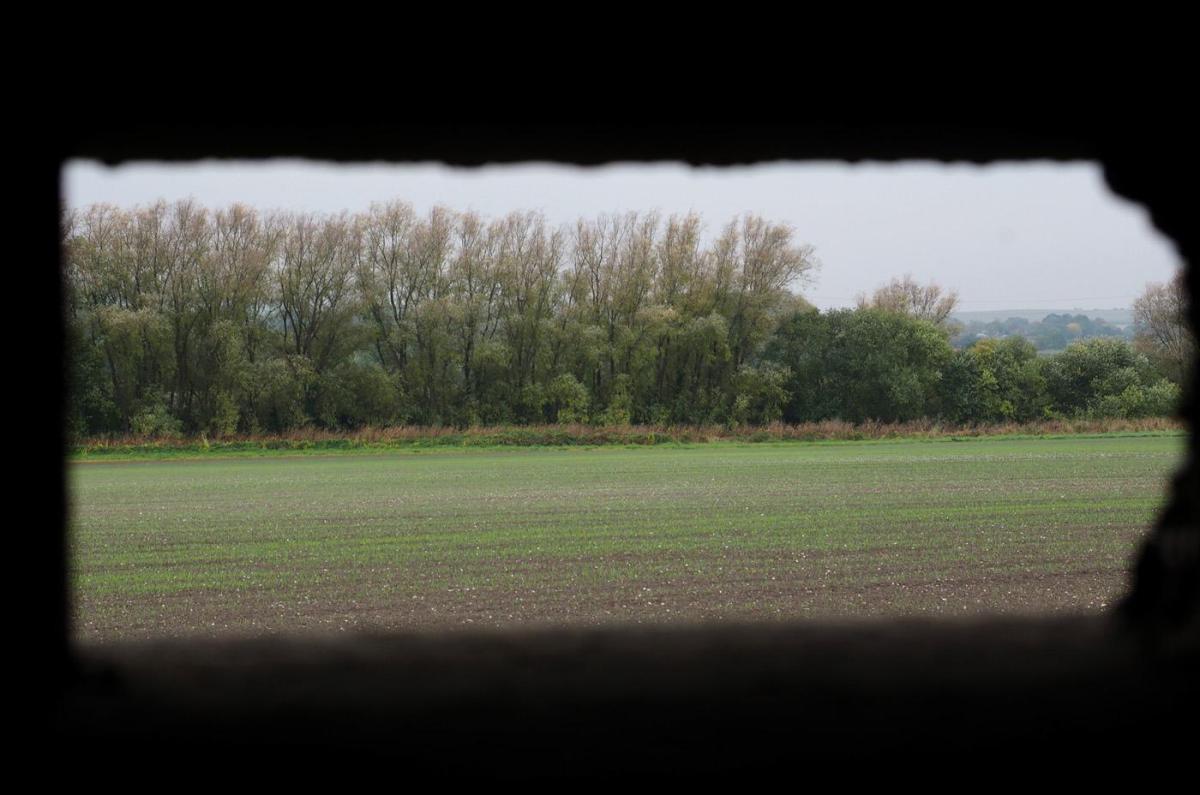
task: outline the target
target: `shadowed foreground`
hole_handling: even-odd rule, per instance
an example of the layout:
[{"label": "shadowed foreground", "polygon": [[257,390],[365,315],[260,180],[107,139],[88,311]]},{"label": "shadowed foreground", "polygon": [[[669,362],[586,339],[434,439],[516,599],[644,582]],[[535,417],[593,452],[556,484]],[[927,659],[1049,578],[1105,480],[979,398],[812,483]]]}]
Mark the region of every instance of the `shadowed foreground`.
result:
[{"label": "shadowed foreground", "polygon": [[759,777],[790,771],[790,760],[819,760],[823,771],[795,770],[798,780],[835,773],[854,781],[958,770],[993,779],[1028,778],[1044,762],[1075,780],[1107,777],[1130,759],[1184,760],[1193,751],[1194,733],[1174,731],[1176,720],[1193,716],[1198,705],[1196,634],[1187,642],[1152,642],[1106,617],[1058,619],[871,623],[848,626],[797,625],[491,632],[436,636],[420,634],[296,641],[274,639],[116,644],[82,651],[75,683],[66,693],[57,728],[80,754],[79,764],[104,763],[132,749],[162,769],[204,758],[224,768],[246,761],[285,779],[313,769],[354,775],[361,765],[384,761],[407,781],[446,774],[509,778],[638,774],[654,778]]}]

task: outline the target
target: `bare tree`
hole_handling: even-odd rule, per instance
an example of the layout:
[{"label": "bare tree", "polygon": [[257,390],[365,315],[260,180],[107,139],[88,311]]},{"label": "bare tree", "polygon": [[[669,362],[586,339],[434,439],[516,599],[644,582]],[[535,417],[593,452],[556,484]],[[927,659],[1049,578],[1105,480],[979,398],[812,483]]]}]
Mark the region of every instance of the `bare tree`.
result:
[{"label": "bare tree", "polygon": [[1188,324],[1188,302],[1181,270],[1170,283],[1148,283],[1143,294],[1133,304],[1137,346],[1159,363],[1168,378],[1182,385],[1195,354],[1195,337]]},{"label": "bare tree", "polygon": [[457,354],[461,364],[463,390],[469,400],[477,391],[475,360],[479,345],[492,341],[497,331],[500,318],[501,279],[498,270],[507,230],[503,220],[488,224],[474,212],[457,214],[453,229],[454,255],[449,265],[452,317],[458,344]]},{"label": "bare tree", "polygon": [[700,216],[694,212],[684,216],[671,216],[667,221],[662,234],[657,243],[659,267],[659,275],[656,281],[655,303],[665,306],[680,308],[688,304],[688,299],[703,291],[706,262],[706,254],[701,245],[703,223]]},{"label": "bare tree", "polygon": [[734,366],[740,366],[769,333],[774,311],[790,297],[789,288],[810,281],[819,265],[811,245],[793,243],[794,230],[789,225],[772,223],[757,215],[749,214],[728,224],[714,245],[711,276],[715,307],[728,317]]},{"label": "bare tree", "polygon": [[503,282],[502,295],[506,305],[503,311],[506,321],[503,329],[512,357],[512,367],[518,389],[535,380],[538,356],[542,347],[544,324],[552,322],[554,294],[563,248],[563,233],[548,228],[545,217],[539,213],[510,213],[503,220],[503,243],[500,254],[499,277]]},{"label": "bare tree", "polygon": [[286,347],[290,353],[308,358],[318,373],[327,365],[345,317],[343,309],[353,298],[354,279],[360,247],[356,229],[346,216],[319,218],[308,215],[290,215],[283,221],[286,232],[275,263],[278,310],[282,319]]},{"label": "bare tree", "polygon": [[870,308],[902,313],[945,327],[958,302],[958,294],[954,291],[946,291],[933,281],[924,286],[918,284],[909,273],[901,278],[893,280],[877,289],[870,297],[859,295],[857,301],[858,309]]},{"label": "bare tree", "polygon": [[256,357],[262,323],[270,309],[269,268],[281,235],[281,224],[264,222],[255,211],[247,206],[235,204],[226,210],[216,212],[213,217],[212,243],[210,253],[199,273],[199,294],[202,309],[213,323],[224,320],[241,329],[247,357],[252,360]]}]

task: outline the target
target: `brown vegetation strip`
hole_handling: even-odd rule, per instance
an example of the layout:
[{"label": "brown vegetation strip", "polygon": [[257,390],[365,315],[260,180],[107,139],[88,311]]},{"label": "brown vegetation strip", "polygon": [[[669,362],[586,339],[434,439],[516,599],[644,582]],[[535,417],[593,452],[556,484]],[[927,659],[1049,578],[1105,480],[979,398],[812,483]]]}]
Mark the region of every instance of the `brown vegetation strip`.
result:
[{"label": "brown vegetation strip", "polygon": [[231,435],[219,437],[149,436],[132,434],[96,436],[78,441],[75,451],[87,453],[151,447],[164,450],[244,445],[283,449],[303,449],[310,446],[344,444],[349,447],[395,447],[426,445],[530,446],[736,442],[868,440],[1024,435],[1045,436],[1083,434],[1186,431],[1186,424],[1173,418],[1142,418],[1138,419],[1062,419],[1023,423],[976,424],[960,425],[929,420],[889,423],[875,422],[853,423],[836,420],[795,424],[777,422],[761,426],[681,425],[581,425],[477,426],[464,429],[422,426],[367,427],[353,431],[336,431],[308,428],[270,435]]}]

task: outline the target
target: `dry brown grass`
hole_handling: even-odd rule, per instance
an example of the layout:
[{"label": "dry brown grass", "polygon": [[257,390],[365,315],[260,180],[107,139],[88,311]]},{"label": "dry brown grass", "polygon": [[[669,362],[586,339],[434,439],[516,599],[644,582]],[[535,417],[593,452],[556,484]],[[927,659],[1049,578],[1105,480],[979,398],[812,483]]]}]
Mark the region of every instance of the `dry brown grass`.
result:
[{"label": "dry brown grass", "polygon": [[580,424],[513,426],[481,426],[466,428],[415,426],[369,426],[349,432],[305,427],[280,434],[178,437],[157,437],[131,434],[94,437],[78,441],[74,449],[89,452],[130,449],[234,449],[252,447],[283,449],[430,446],[535,446],[675,443],[865,440],[1021,435],[1044,436],[1111,433],[1136,433],[1187,430],[1183,422],[1169,418],[1049,420],[1035,422],[976,425],[958,425],[929,420],[894,423],[873,422],[853,423],[837,420],[796,424],[777,422],[762,426],[615,425],[599,426]]}]

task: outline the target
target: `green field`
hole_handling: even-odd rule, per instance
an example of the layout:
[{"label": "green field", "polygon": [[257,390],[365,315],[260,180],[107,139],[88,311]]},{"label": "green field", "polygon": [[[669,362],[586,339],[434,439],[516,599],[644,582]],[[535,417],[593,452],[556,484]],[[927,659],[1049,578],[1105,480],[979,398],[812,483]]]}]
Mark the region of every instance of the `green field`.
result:
[{"label": "green field", "polygon": [[72,508],[70,540],[74,633],[81,640],[184,636],[571,624],[820,618],[853,616],[1102,610],[1122,593],[1132,553],[1164,500],[1168,477],[1183,458],[1183,434],[1075,438],[739,444],[630,448],[481,450],[68,463]]}]

